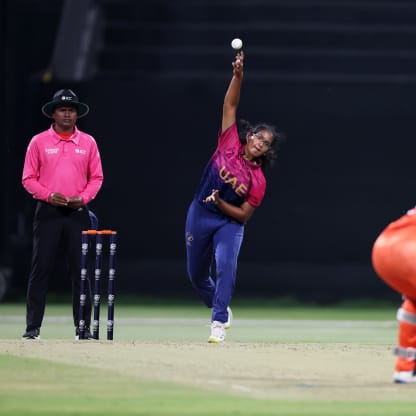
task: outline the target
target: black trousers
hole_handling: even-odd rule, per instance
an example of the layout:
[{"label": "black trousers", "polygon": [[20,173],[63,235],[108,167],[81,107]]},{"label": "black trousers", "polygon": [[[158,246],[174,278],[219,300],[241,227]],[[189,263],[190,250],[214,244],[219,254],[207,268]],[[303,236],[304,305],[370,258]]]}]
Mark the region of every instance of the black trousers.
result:
[{"label": "black trousers", "polygon": [[[41,327],[44,315],[49,279],[71,279],[72,285],[72,300],[74,325],[78,327],[79,317],[81,250],[81,231],[90,228],[90,220],[87,207],[75,210],[64,207],[55,207],[44,202],[38,201],[35,211],[33,223],[33,241],[31,270],[27,289],[26,320],[27,330]],[[88,327],[90,326],[91,312],[91,298],[87,296],[85,319]],[[59,262],[58,270],[64,270],[63,275],[52,275],[57,270],[55,262]]]}]

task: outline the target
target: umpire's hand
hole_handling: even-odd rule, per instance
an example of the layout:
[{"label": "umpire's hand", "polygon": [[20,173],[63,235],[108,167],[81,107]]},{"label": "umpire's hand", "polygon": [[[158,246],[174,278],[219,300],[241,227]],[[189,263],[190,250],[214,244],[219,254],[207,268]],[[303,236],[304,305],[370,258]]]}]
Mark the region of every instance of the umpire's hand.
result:
[{"label": "umpire's hand", "polygon": [[50,203],[54,206],[68,206],[68,198],[62,194],[57,192],[53,192],[50,196]]}]

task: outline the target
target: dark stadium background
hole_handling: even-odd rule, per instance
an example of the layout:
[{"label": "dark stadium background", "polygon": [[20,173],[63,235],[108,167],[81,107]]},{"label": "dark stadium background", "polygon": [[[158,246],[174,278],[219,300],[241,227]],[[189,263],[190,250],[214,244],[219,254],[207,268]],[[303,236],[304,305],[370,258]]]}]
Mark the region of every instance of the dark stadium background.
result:
[{"label": "dark stadium background", "polygon": [[[77,125],[95,137],[100,147],[105,175],[104,186],[91,207],[98,217],[102,228],[118,229],[117,288],[121,294],[195,296],[187,279],[185,266],[184,223],[187,208],[204,166],[215,147],[221,116],[222,100],[231,75],[233,55],[230,43],[235,36],[243,39],[246,56],[246,69],[239,116],[252,121],[267,121],[280,127],[288,135],[275,168],[270,172],[266,199],[248,224],[240,259],[237,292],[240,296],[287,296],[322,302],[363,297],[386,299],[396,295],[376,276],[371,266],[371,247],[378,233],[389,223],[415,205],[416,3],[408,1],[385,1],[181,0],[132,1],[124,0],[6,0],[1,3],[1,67],[2,93],[0,170],[2,181],[0,260],[1,295],[4,299],[24,296],[29,266],[33,201],[19,184],[26,147],[32,136],[50,125],[39,109],[59,88],[72,88],[91,108],[90,114]],[[66,290],[58,269],[51,287],[57,291]]]}]

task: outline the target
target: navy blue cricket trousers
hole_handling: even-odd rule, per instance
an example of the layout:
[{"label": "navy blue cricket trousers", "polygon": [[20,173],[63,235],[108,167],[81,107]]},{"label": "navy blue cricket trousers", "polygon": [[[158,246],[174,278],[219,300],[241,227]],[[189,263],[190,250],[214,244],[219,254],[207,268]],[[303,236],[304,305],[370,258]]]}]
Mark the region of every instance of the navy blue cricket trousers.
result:
[{"label": "navy blue cricket trousers", "polygon": [[[212,321],[226,322],[228,318],[227,307],[231,301],[235,286],[237,269],[237,261],[244,235],[244,224],[239,223],[224,215],[212,212],[193,200],[188,210],[185,231],[187,258],[187,272],[193,286],[208,308],[212,308]],[[212,270],[214,259],[215,261],[215,270]]]}]

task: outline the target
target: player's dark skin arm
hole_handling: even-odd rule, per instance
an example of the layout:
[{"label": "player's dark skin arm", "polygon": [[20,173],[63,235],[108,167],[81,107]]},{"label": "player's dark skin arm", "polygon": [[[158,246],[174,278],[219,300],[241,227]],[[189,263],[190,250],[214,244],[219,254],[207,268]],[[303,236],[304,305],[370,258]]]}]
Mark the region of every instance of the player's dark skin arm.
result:
[{"label": "player's dark skin arm", "polygon": [[224,214],[237,220],[238,222],[245,223],[250,219],[255,210],[248,202],[243,202],[243,204],[239,206],[235,206],[225,201],[219,197],[219,190],[213,190],[211,195],[202,201],[205,202],[211,202],[215,204],[217,208],[221,210]]},{"label": "player's dark skin arm", "polygon": [[[222,130],[223,132],[233,124],[236,122],[236,114],[240,99],[240,94],[243,77],[244,55],[243,50],[237,54],[233,63],[232,64],[234,73],[227,90],[224,99],[222,121]],[[251,206],[248,202],[244,202],[241,206],[235,206],[219,198],[218,190],[213,190],[211,195],[206,198],[203,202],[212,202],[226,215],[233,218],[239,222],[244,223],[248,221],[254,212],[255,208]]]},{"label": "player's dark skin arm", "polygon": [[236,113],[240,98],[240,94],[243,77],[244,54],[241,50],[241,52],[237,54],[235,59],[233,63],[232,62],[234,74],[230,82],[229,86],[227,90],[224,98],[222,120],[222,130],[223,132],[234,123],[236,122]]}]

